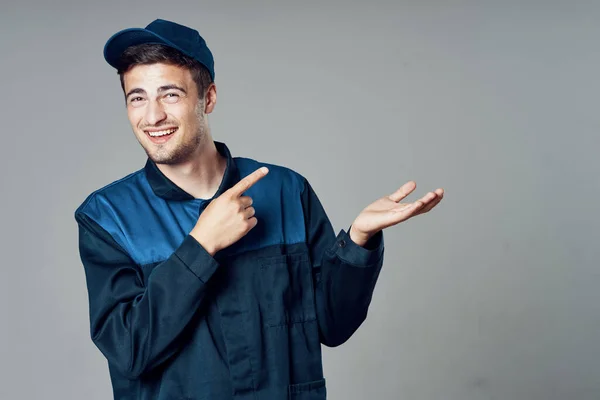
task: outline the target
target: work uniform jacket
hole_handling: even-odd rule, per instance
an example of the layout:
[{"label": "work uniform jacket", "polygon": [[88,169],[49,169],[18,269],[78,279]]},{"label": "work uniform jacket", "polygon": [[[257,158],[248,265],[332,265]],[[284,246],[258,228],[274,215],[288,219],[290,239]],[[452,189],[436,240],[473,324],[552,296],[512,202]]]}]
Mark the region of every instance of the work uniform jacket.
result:
[{"label": "work uniform jacket", "polygon": [[92,340],[107,359],[115,399],[128,400],[251,400],[321,400],[327,397],[322,365],[321,345],[337,346],[345,342],[364,321],[383,260],[383,232],[378,232],[363,248],[353,242],[346,231],[340,230],[337,236],[317,196],[306,179],[291,169],[241,157],[232,157],[225,143],[215,142],[217,149],[227,160],[225,173],[214,199],[256,169],[266,165],[270,172],[243,194],[252,197],[258,224],[237,242],[211,256],[189,233],[211,199],[197,199],[174,184],[149,159],[143,168],[89,195],[74,213],[79,229],[79,249],[87,283]]}]

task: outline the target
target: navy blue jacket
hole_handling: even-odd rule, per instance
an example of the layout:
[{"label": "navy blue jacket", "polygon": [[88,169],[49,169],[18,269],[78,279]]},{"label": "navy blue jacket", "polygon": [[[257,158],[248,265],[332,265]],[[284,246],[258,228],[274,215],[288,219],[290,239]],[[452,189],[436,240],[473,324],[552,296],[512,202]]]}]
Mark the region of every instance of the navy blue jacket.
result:
[{"label": "navy blue jacket", "polygon": [[176,186],[149,159],[144,168],[92,193],[74,213],[79,229],[79,248],[87,283],[92,340],[107,359],[115,399],[171,400],[176,399],[218,400],[233,399],[271,400],[276,399],[319,400],[327,398],[320,345],[337,346],[347,341],[365,319],[383,260],[383,232],[378,232],[363,248],[353,242],[343,229],[335,236],[332,226],[318,198],[306,179],[289,168],[232,156],[224,143],[215,142],[218,151],[227,158],[227,167],[216,197],[261,166],[268,166],[269,173],[243,194],[252,197],[258,224],[236,243],[212,256],[189,234],[211,199],[197,199]]}]

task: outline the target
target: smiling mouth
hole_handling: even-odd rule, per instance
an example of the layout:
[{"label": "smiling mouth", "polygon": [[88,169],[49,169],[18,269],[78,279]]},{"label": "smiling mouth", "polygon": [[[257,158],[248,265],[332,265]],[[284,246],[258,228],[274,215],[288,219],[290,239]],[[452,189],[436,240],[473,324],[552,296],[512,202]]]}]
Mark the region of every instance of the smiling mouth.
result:
[{"label": "smiling mouth", "polygon": [[169,129],[158,131],[145,131],[145,133],[154,138],[166,136],[170,135],[177,131],[178,128],[171,128],[173,129]]}]

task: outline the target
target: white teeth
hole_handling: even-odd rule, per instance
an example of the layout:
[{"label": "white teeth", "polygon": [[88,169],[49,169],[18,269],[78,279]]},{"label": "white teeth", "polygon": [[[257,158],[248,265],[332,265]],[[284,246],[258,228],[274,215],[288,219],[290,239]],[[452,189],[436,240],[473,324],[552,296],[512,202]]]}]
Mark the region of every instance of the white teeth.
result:
[{"label": "white teeth", "polygon": [[173,133],[178,129],[176,128],[168,130],[161,131],[149,132],[148,133],[149,135],[153,137],[157,137],[167,135]]}]

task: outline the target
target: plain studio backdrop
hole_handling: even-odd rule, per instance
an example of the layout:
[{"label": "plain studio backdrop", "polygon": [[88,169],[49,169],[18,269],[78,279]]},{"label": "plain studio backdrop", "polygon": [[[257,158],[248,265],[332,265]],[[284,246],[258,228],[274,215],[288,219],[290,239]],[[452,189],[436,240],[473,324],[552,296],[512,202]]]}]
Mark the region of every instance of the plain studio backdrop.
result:
[{"label": "plain studio backdrop", "polygon": [[4,2],[0,10],[0,104],[2,140],[1,274],[0,399],[109,399],[112,395],[106,361],[90,340],[87,289],[78,251],[74,210],[93,191],[142,167],[146,157],[129,127],[117,73],[103,60],[102,49],[109,36],[124,27],[143,27],[155,18],[169,19],[198,29],[214,53],[219,104],[209,119],[215,140],[224,141],[235,155],[287,166],[307,176],[321,199],[337,232],[346,228],[366,205],[413,179],[418,185],[408,202],[440,186],[446,190],[445,199],[433,212],[385,230],[385,261],[366,322],[348,342],[335,349],[323,348],[329,399],[489,400],[552,399],[600,399],[600,280],[598,240],[600,89],[600,2],[552,1],[326,1],[254,1]]}]

